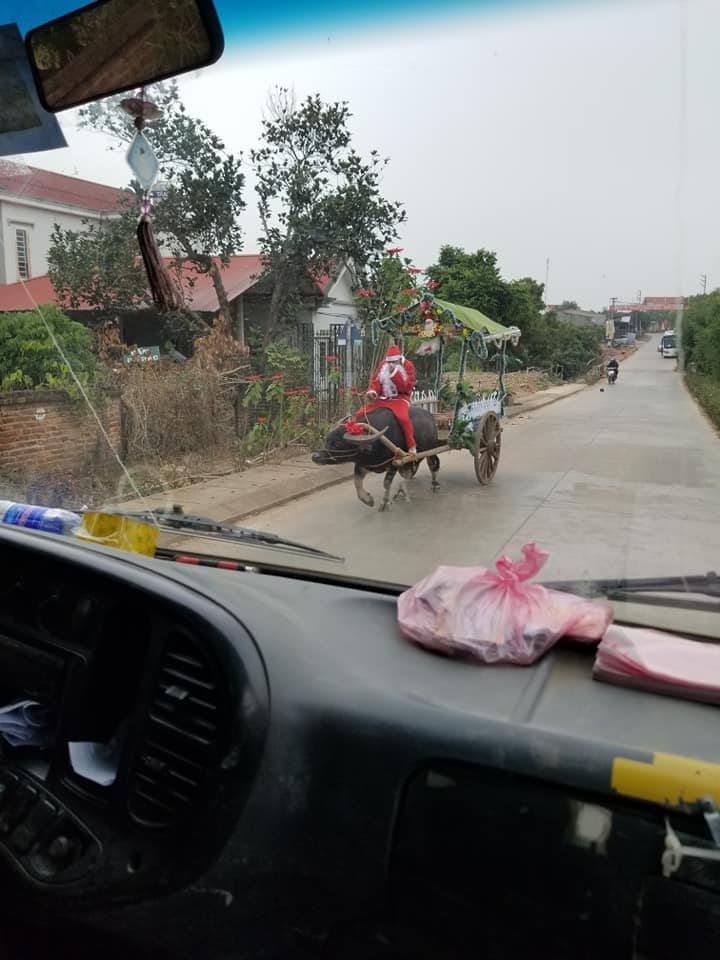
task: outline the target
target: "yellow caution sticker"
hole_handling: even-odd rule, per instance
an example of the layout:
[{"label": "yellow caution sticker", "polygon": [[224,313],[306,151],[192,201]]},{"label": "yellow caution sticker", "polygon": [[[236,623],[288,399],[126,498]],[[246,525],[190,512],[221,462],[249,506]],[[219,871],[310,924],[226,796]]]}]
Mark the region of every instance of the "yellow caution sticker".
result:
[{"label": "yellow caution sticker", "polygon": [[687,757],[658,753],[648,762],[619,757],[613,760],[611,786],[617,793],[630,798],[652,802],[666,806],[681,807],[695,804],[702,797],[711,796],[720,806],[720,764]]},{"label": "yellow caution sticker", "polygon": [[78,538],[98,544],[141,554],[147,556],[154,556],[160,530],[154,525],[125,517],[97,512],[84,513],[81,525],[76,535]]}]

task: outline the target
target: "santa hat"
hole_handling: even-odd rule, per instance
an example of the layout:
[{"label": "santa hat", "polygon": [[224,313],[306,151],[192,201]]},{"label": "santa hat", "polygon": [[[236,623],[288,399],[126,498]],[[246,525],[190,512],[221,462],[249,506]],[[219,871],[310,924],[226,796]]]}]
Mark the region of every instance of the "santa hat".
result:
[{"label": "santa hat", "polygon": [[387,352],[385,358],[385,362],[398,363],[402,361],[403,355],[399,347],[395,346],[391,346]]}]

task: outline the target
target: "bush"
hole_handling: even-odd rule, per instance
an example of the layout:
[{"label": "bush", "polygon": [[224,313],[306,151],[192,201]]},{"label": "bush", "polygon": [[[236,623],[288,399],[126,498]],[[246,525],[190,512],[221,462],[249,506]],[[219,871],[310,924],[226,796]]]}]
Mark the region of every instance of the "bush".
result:
[{"label": "bush", "polygon": [[692,297],[682,321],[682,344],[687,365],[704,374],[720,380],[720,290],[707,295]]},{"label": "bush", "polygon": [[686,380],[689,390],[710,418],[716,427],[720,427],[720,379],[697,373],[687,373]]},{"label": "bush", "polygon": [[[70,369],[85,387],[94,383],[97,375],[97,361],[92,351],[93,335],[83,324],[73,321],[55,306],[41,307],[42,317],[38,311],[0,314],[0,390],[6,391],[45,388],[65,389],[73,395],[77,389]],[[69,363],[64,362],[48,331],[49,326]]]}]

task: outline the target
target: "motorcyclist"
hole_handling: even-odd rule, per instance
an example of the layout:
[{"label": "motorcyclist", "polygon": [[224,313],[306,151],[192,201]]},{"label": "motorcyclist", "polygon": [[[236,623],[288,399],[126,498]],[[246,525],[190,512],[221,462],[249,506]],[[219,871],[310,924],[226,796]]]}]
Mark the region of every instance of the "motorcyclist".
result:
[{"label": "motorcyclist", "polygon": [[614,379],[618,379],[617,378],[619,371],[619,365],[618,361],[614,356],[608,361],[607,368],[607,372],[608,376],[614,375]]}]

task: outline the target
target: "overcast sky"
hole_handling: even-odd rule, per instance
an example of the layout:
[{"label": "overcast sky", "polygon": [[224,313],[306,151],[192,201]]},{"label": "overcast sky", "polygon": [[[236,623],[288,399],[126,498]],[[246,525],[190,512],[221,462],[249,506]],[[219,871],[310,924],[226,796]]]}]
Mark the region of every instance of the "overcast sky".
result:
[{"label": "overcast sky", "polygon": [[[505,277],[531,275],[543,282],[549,257],[549,300],[575,299],[587,308],[603,308],[610,298],[698,293],[700,273],[708,273],[710,286],[720,286],[719,211],[720,136],[714,103],[720,86],[720,3],[716,0],[644,0],[596,6],[578,3],[510,14],[452,15],[417,28],[332,34],[315,41],[227,53],[216,66],[180,82],[187,105],[221,135],[231,150],[247,152],[256,139],[268,90],[274,84],[293,85],[300,97],[310,93],[350,101],[356,146],[363,152],[375,148],[392,158],[383,186],[386,196],[405,202],[408,215],[401,242],[420,267],[433,261],[441,243],[496,250]],[[77,132],[69,115],[61,118],[70,148],[25,158],[35,165],[120,185],[129,179],[122,156],[108,154],[101,135]],[[245,251],[255,252],[258,231],[252,195],[248,188]]]}]

